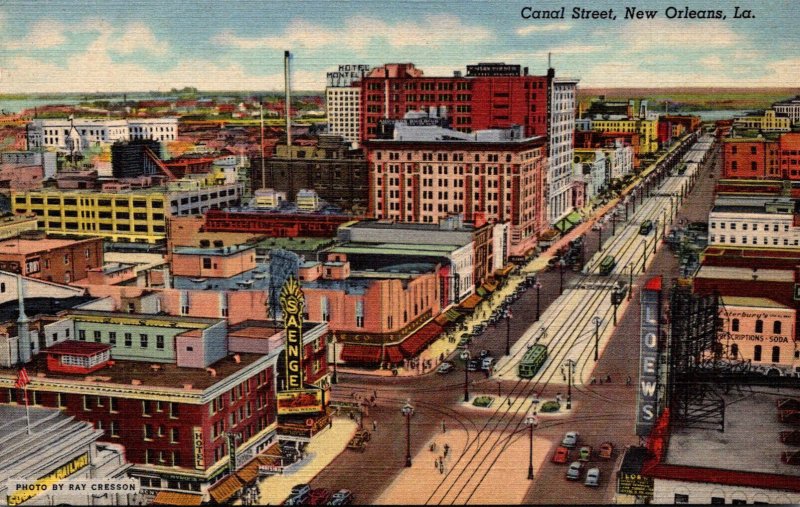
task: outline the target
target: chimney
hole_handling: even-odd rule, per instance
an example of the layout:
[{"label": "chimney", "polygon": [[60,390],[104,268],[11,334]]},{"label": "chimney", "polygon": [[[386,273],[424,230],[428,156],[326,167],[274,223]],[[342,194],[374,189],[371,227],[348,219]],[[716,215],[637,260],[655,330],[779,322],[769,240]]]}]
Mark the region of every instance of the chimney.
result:
[{"label": "chimney", "polygon": [[234,354],[233,357],[235,363],[238,364],[241,362],[241,358],[239,354]]},{"label": "chimney", "polygon": [[286,50],[284,54],[285,72],[285,91],[286,113],[287,143],[289,147],[292,145],[291,132],[291,103],[290,80],[290,52]]},{"label": "chimney", "polygon": [[31,344],[29,324],[29,320],[25,313],[24,302],[24,281],[21,275],[17,275],[18,306],[19,312],[19,316],[17,322],[19,359],[20,363],[25,364],[31,362]]}]

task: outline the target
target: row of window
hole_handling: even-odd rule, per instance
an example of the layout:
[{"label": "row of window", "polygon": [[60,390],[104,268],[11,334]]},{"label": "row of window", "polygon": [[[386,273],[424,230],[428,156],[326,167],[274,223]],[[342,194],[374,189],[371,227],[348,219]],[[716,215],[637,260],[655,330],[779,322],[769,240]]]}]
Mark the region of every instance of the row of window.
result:
[{"label": "row of window", "polygon": [[[772,226],[772,231],[777,233],[781,229],[780,224],[774,223]],[[737,230],[737,222],[729,222],[729,230]],[[790,227],[789,224],[783,224],[782,228],[783,232],[789,232]],[[769,232],[770,228],[770,224],[763,224],[763,232]],[[719,229],[726,230],[726,222],[719,222]],[[748,223],[741,223],[741,230],[746,231],[748,230]],[[710,229],[717,229],[717,222],[710,222]],[[758,224],[753,223],[751,229],[753,231],[758,231]]]},{"label": "row of window", "polygon": [[[93,330],[93,341],[97,343],[108,343],[113,346],[117,346],[117,331],[109,331],[107,334],[107,341],[103,339],[102,331],[98,330]],[[150,342],[148,334],[143,333],[139,335],[139,346],[142,348],[148,348]],[[155,340],[156,349],[161,350],[165,348],[165,335],[156,335]],[[133,334],[127,331],[123,336],[124,340],[123,343],[125,347],[133,347]],[[86,341],[86,330],[82,329],[78,331],[78,339],[81,341]]]},{"label": "row of window", "polygon": [[[763,333],[764,322],[760,319],[756,319],[754,327],[754,332],[758,334]],[[780,334],[782,330],[782,325],[781,321],[775,320],[772,327],[772,334]],[[740,331],[740,321],[737,317],[731,320],[731,331],[736,332]]]},{"label": "row of window", "polygon": [[[737,244],[736,236],[727,236],[723,234],[718,237],[712,234],[710,237],[710,241],[712,244],[717,242],[724,243]],[[779,246],[779,238],[773,236],[772,241],[772,246]],[[741,244],[746,245],[748,244],[748,236],[741,236]],[[750,244],[754,245],[758,245],[758,237],[752,236]],[[791,246],[789,238],[783,238],[783,246]],[[767,237],[762,237],[762,245],[768,245],[769,241]],[[792,244],[795,246],[800,246],[800,240],[794,239]]]}]

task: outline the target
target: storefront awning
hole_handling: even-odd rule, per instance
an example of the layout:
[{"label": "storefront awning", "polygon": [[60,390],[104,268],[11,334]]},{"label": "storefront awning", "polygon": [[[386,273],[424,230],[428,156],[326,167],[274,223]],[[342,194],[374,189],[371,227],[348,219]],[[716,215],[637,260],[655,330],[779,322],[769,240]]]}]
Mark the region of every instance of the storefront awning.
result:
[{"label": "storefront awning", "polygon": [[379,363],[381,360],[381,346],[353,344],[347,343],[343,345],[343,347],[340,358],[347,362],[374,363]]},{"label": "storefront awning", "polygon": [[487,281],[482,286],[482,287],[487,293],[491,293],[495,291],[496,290],[498,285],[497,282]]},{"label": "storefront awning", "polygon": [[214,501],[220,504],[226,503],[243,488],[244,484],[236,475],[230,475],[209,489],[208,492]]},{"label": "storefront awning", "polygon": [[568,215],[554,224],[554,227],[561,232],[564,233],[570,230],[577,225],[582,222],[582,217],[579,212],[573,211]]},{"label": "storefront awning", "polygon": [[485,298],[489,293],[489,291],[488,291],[482,286],[483,287],[479,287],[476,291],[476,294],[480,296],[481,298]]},{"label": "storefront awning", "polygon": [[444,327],[449,324],[457,321],[463,318],[465,316],[453,307],[445,312],[437,316],[434,320],[436,323]]},{"label": "storefront awning", "polygon": [[390,345],[392,346],[387,346],[385,350],[386,354],[385,359],[392,363],[399,363],[403,361],[404,357],[403,353],[401,350],[399,345]]},{"label": "storefront awning", "polygon": [[460,308],[471,311],[482,301],[482,297],[476,294],[472,294],[459,305]]},{"label": "storefront awning", "polygon": [[435,322],[430,322],[424,326],[407,338],[400,344],[400,348],[407,357],[411,357],[416,355],[427,345],[433,341],[442,333],[443,329],[440,325]]},{"label": "storefront awning", "polygon": [[501,268],[494,271],[495,276],[499,276],[503,277],[508,276],[509,273],[513,270],[515,266],[510,263]]},{"label": "storefront awning", "polygon": [[259,462],[254,459],[240,470],[236,472],[237,477],[245,484],[251,484],[256,480],[258,476],[258,472]]},{"label": "storefront awning", "polygon": [[153,505],[167,505],[190,506],[199,506],[202,502],[202,495],[166,491],[159,491],[156,495],[153,501]]}]

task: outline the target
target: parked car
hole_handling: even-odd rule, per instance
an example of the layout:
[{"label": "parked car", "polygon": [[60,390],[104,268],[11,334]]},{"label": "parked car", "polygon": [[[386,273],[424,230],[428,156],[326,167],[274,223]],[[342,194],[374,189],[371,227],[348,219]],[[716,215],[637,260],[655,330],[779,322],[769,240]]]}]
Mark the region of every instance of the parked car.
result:
[{"label": "parked car", "polygon": [[560,445],[556,449],[551,459],[551,462],[561,464],[566,463],[569,458],[569,449]]},{"label": "parked car", "polygon": [[481,370],[486,371],[491,370],[494,366],[494,358],[491,356],[487,356],[482,359],[481,368]]},{"label": "parked car", "polygon": [[355,436],[357,438],[359,438],[368,443],[371,439],[371,435],[370,431],[365,429],[361,429],[361,430],[356,431]]},{"label": "parked car", "polygon": [[437,368],[436,372],[440,374],[446,374],[452,372],[455,368],[453,364],[449,362],[442,362]]},{"label": "parked car", "polygon": [[288,500],[291,499],[294,503],[290,504],[294,505],[306,503],[309,497],[311,490],[310,486],[307,484],[300,484],[293,486]]},{"label": "parked car", "polygon": [[579,461],[573,461],[569,466],[566,472],[566,478],[569,480],[579,480],[583,467],[583,463]]},{"label": "parked car", "polygon": [[332,495],[331,499],[328,503],[328,505],[349,505],[353,503],[354,497],[351,491],[346,489],[342,489]]},{"label": "parked car", "polygon": [[572,431],[566,433],[562,441],[561,445],[570,449],[576,447],[578,440],[579,436],[577,432]]},{"label": "parked car", "polygon": [[599,458],[606,460],[612,459],[614,446],[611,442],[603,442],[599,447],[598,454]]},{"label": "parked car", "polygon": [[476,359],[471,359],[467,364],[467,370],[470,371],[478,371],[480,368],[480,360]]},{"label": "parked car", "polygon": [[595,487],[599,486],[600,478],[600,468],[592,468],[587,471],[586,477],[584,483],[586,486],[590,486]]},{"label": "parked car", "polygon": [[331,500],[332,496],[331,492],[324,488],[318,488],[311,490],[307,503],[309,505],[327,505],[330,500]]},{"label": "parked car", "polygon": [[472,337],[468,335],[464,334],[460,339],[458,343],[458,347],[466,348],[472,341]]},{"label": "parked car", "polygon": [[592,447],[590,446],[584,446],[580,448],[579,453],[579,461],[583,461],[585,462],[590,460],[592,455]]},{"label": "parked car", "polygon": [[482,359],[488,356],[489,356],[490,352],[488,351],[489,350],[483,349],[479,352],[479,358]]}]

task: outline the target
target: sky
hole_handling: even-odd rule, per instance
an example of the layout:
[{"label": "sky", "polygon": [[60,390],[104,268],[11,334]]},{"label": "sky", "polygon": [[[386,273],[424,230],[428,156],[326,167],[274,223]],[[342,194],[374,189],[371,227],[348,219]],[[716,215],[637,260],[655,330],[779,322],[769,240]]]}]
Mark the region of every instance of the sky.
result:
[{"label": "sky", "polygon": [[[160,91],[191,86],[204,90],[283,90],[283,50],[292,51],[292,88],[296,90],[324,90],[326,72],[336,71],[339,65],[412,62],[430,76],[449,75],[475,62],[502,62],[530,67],[531,74],[546,74],[548,52],[557,76],[580,78],[580,87],[797,86],[800,70],[800,2],[789,0],[694,1],[676,2],[649,0],[622,2],[604,0],[561,2],[546,0],[373,1],[135,0],[0,0],[0,93]],[[613,9],[616,19],[571,19],[574,8]],[[523,12],[564,9],[566,19],[526,19],[522,17]],[[674,19],[684,11],[720,11],[727,19]],[[626,7],[656,11],[654,19],[625,19]],[[734,6],[751,11],[752,19],[734,19]]]}]

